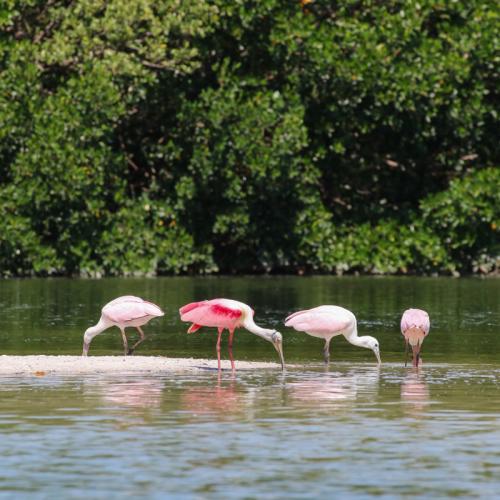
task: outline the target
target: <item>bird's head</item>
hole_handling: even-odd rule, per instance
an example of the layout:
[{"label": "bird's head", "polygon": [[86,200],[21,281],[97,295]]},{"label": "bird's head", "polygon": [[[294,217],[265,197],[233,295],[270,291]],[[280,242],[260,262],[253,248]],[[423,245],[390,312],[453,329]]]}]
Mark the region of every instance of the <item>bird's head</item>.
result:
[{"label": "bird's head", "polygon": [[279,354],[281,365],[283,371],[285,368],[285,363],[284,359],[282,341],[283,341],[281,333],[277,331],[273,331],[270,336],[270,340]]},{"label": "bird's head", "polygon": [[373,337],[369,336],[363,336],[362,339],[362,344],[361,344],[363,347],[371,349],[374,353],[377,359],[379,365],[380,363],[381,365],[380,350],[379,343],[377,339]]},{"label": "bird's head", "polygon": [[89,328],[85,331],[84,335],[83,350],[82,354],[83,356],[87,356],[89,351],[90,343],[93,337],[91,328]]},{"label": "bird's head", "polygon": [[105,329],[106,325],[100,321],[97,325],[89,327],[85,332],[83,338],[83,350],[82,355],[87,357],[90,345],[93,338]]}]

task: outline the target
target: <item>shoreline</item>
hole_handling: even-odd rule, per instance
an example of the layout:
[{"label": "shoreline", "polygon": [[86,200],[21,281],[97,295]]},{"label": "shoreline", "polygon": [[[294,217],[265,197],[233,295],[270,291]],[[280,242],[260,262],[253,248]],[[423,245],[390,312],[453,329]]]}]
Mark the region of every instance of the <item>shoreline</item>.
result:
[{"label": "shoreline", "polygon": [[[0,355],[0,375],[7,375],[24,374],[38,376],[42,376],[50,374],[86,374],[109,373],[122,374],[139,373],[151,373],[155,374],[184,371],[192,371],[217,369],[217,359],[185,358],[170,358],[162,356],[94,356],[85,357],[72,355]],[[236,370],[263,369],[277,369],[281,373],[281,365],[276,362],[264,362],[242,361],[235,360]],[[221,364],[223,370],[231,370],[230,360],[223,360]]]},{"label": "shoreline", "polygon": [[[177,358],[161,356],[132,356],[108,355],[83,357],[79,355],[0,355],[0,376],[22,375],[38,377],[49,375],[92,375],[101,374],[122,375],[145,374],[158,375],[171,373],[212,371],[217,372],[217,360],[200,358]],[[382,368],[401,369],[408,373],[414,372],[411,367],[405,368],[403,362],[384,362],[380,368],[376,364],[344,360],[331,365],[329,371],[333,372],[337,369],[345,369],[378,370]],[[283,373],[279,362],[251,361],[235,360],[236,372],[263,370],[279,373]],[[496,363],[449,363],[429,362],[422,367],[422,372],[426,369],[461,367],[480,368],[500,368]],[[287,364],[285,372],[289,369],[324,370],[324,363],[317,361]],[[224,358],[221,362],[222,371],[231,372],[230,361]]]}]

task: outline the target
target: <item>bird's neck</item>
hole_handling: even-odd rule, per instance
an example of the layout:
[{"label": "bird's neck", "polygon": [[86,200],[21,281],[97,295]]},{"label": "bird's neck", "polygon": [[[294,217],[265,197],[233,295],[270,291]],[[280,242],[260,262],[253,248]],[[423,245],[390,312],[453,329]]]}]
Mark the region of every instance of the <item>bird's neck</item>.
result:
[{"label": "bird's neck", "polygon": [[247,317],[243,323],[243,327],[252,333],[266,340],[271,341],[272,337],[276,330],[262,328],[255,324],[252,317]]},{"label": "bird's neck", "polygon": [[357,323],[355,323],[353,328],[348,332],[344,334],[345,338],[352,344],[356,346],[363,347],[364,345],[364,337],[360,337],[358,336],[357,327]]},{"label": "bird's neck", "polygon": [[84,337],[85,342],[90,343],[90,342],[93,338],[112,325],[113,324],[103,318],[101,318],[97,324],[88,328],[85,332]]}]

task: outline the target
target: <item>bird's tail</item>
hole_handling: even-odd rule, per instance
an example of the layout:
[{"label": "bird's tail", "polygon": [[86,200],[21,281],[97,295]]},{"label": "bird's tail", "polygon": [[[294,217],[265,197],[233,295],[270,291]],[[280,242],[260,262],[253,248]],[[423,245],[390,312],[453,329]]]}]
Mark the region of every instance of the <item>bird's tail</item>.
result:
[{"label": "bird's tail", "polygon": [[299,316],[305,312],[307,311],[298,311],[294,313],[293,313],[286,318],[285,321],[285,326],[293,326],[293,322],[294,323],[292,320],[298,316]]},{"label": "bird's tail", "polygon": [[181,316],[181,317],[185,314],[198,307],[200,303],[201,302],[195,302],[185,305],[179,309],[179,313]]},{"label": "bird's tail", "polygon": [[189,328],[187,331],[188,334],[194,333],[202,327],[202,325],[197,324],[193,323]]}]

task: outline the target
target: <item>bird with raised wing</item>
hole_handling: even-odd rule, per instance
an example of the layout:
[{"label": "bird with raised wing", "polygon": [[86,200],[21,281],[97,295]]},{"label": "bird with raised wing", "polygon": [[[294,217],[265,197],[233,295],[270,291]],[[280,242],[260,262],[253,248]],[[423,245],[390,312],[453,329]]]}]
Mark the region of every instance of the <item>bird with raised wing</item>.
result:
[{"label": "bird with raised wing", "polygon": [[[121,331],[125,355],[132,354],[139,344],[145,340],[145,336],[141,326],[147,324],[151,319],[165,315],[160,307],[139,297],[133,296],[121,296],[108,303],[102,308],[100,320],[97,324],[87,329],[84,334],[83,352],[82,355],[87,356],[92,339],[107,329],[113,326],[117,326]],[[125,330],[126,327],[134,327],[138,330],[140,337],[138,341],[129,349]]]},{"label": "bird with raised wing", "polygon": [[329,345],[332,338],[339,335],[343,335],[351,344],[361,347],[371,349],[375,355],[379,364],[381,363],[380,356],[379,343],[374,337],[368,336],[358,337],[356,317],[352,312],[340,306],[328,305],[323,305],[312,309],[295,312],[286,318],[285,322],[285,326],[292,327],[298,331],[304,332],[312,336],[325,339],[324,352],[324,357],[325,363],[329,363],[330,355]]},{"label": "bird with raised wing", "polygon": [[[408,351],[408,345],[411,345],[413,356],[413,366],[418,367],[420,360],[420,352],[422,344],[425,338],[429,334],[430,328],[430,321],[428,313],[425,310],[409,308],[403,313],[401,321],[401,331],[405,341],[405,346],[406,358]],[[405,361],[405,367],[407,363],[407,358]]]},{"label": "bird with raised wing", "polygon": [[218,329],[218,335],[216,347],[218,362],[218,369],[221,370],[220,347],[221,336],[224,329],[229,330],[229,351],[232,370],[235,370],[234,360],[232,354],[232,350],[233,338],[235,329],[241,327],[262,338],[272,343],[279,355],[282,368],[284,370],[284,361],[282,343],[282,337],[280,333],[273,329],[266,329],[256,325],[253,318],[254,312],[251,307],[241,302],[229,299],[219,298],[220,299],[207,300],[188,304],[180,308],[180,316],[182,321],[188,322],[192,323],[187,332],[192,333],[203,327],[214,327]]}]

